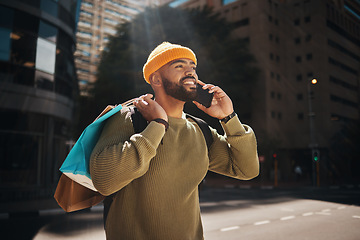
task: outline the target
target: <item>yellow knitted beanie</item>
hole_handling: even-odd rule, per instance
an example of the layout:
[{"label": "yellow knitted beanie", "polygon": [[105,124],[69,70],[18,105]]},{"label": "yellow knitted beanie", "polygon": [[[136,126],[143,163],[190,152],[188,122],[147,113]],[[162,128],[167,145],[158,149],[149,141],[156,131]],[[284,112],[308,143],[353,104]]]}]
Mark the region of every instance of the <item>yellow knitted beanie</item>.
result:
[{"label": "yellow knitted beanie", "polygon": [[197,65],[197,61],[196,56],[192,50],[186,47],[176,44],[172,44],[168,42],[164,42],[157,46],[150,54],[143,68],[143,75],[146,81],[150,83],[149,79],[150,75],[156,71],[169,62],[180,58],[184,58],[191,59]]}]

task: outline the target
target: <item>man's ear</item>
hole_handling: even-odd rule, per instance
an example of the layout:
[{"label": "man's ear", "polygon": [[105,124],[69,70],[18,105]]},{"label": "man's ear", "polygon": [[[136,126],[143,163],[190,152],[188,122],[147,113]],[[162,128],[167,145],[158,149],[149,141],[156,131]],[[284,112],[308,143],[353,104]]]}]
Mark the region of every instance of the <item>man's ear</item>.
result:
[{"label": "man's ear", "polygon": [[149,78],[151,86],[152,85],[157,86],[161,86],[162,84],[162,80],[160,75],[159,72],[155,72],[151,74]]}]

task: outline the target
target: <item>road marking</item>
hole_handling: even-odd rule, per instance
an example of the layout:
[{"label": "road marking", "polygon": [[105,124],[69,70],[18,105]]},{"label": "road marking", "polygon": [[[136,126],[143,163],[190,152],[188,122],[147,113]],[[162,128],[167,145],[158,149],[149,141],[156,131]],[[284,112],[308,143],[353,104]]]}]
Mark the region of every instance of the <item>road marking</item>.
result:
[{"label": "road marking", "polygon": [[340,210],[345,209],[347,207],[343,206],[341,206],[336,209]]},{"label": "road marking", "polygon": [[239,229],[239,226],[231,226],[233,227],[229,227],[220,229],[221,232],[224,232],[234,230]]},{"label": "road marking", "polygon": [[320,212],[330,212],[332,210],[330,209],[325,209]]},{"label": "road marking", "polygon": [[268,220],[263,221],[255,222],[254,225],[261,225],[270,223],[270,221]]},{"label": "road marking", "polygon": [[302,214],[302,216],[306,216],[304,217],[309,216],[310,216],[314,214],[313,212],[310,212]]},{"label": "road marking", "polygon": [[295,216],[285,216],[287,217],[283,217],[279,220],[283,221],[290,220],[295,218]]},{"label": "road marking", "polygon": [[354,215],[354,216],[351,217],[355,218],[360,219],[360,216],[359,216]]}]

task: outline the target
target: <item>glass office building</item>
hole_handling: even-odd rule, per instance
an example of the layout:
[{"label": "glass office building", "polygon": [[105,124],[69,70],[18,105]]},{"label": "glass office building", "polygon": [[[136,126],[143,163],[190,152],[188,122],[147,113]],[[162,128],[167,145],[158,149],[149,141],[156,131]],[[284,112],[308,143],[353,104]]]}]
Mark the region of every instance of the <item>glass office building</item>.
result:
[{"label": "glass office building", "polygon": [[0,203],[37,200],[52,197],[60,174],[58,170],[69,150],[66,143],[69,139],[73,117],[74,101],[78,91],[74,60],[76,23],[81,0],[0,0],[0,162]]}]

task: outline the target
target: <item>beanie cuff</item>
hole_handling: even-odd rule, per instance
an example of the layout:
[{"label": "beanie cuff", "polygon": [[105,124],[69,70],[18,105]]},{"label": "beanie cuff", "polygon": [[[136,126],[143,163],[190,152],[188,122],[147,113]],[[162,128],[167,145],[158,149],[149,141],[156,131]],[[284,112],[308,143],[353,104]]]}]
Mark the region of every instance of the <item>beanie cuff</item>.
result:
[{"label": "beanie cuff", "polygon": [[[197,64],[197,60],[195,55],[193,51],[189,48],[174,44],[167,43],[167,45],[163,51],[160,50],[162,49],[156,49],[163,47],[160,45],[151,53],[146,63],[143,68],[143,74],[145,79],[149,84],[150,82],[150,75],[159,69],[166,64],[174,60],[181,58],[185,58],[193,60],[195,64]],[[155,54],[153,53],[157,51],[159,51],[159,53]]]}]

